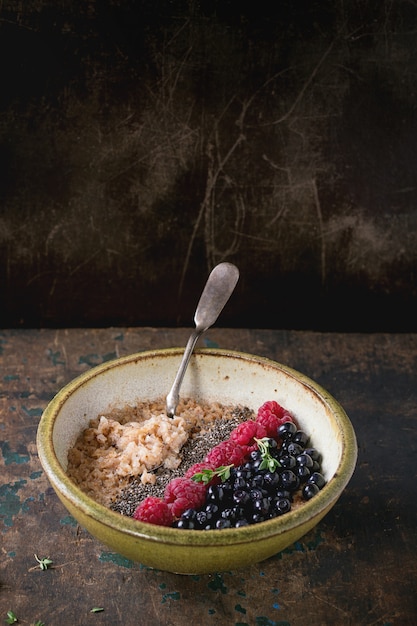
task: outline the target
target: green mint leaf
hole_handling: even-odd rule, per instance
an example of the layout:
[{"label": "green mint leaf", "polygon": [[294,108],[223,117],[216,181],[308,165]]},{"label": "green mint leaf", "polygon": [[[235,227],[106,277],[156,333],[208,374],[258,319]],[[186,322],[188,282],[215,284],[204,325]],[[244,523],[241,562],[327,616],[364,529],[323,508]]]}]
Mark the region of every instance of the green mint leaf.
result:
[{"label": "green mint leaf", "polygon": [[228,466],[222,466],[218,469],[220,470],[218,474],[221,479],[223,480],[227,480],[230,476],[230,471],[233,466],[233,464],[232,464]]},{"label": "green mint leaf", "polygon": [[205,469],[195,474],[191,477],[193,481],[198,482],[202,482],[206,485],[212,479],[215,474],[214,470]]},{"label": "green mint leaf", "polygon": [[258,445],[258,449],[260,450],[261,454],[262,461],[260,465],[260,469],[267,469],[271,472],[275,472],[276,468],[281,466],[278,460],[272,457],[269,451],[269,441],[267,437],[260,439],[255,439]]},{"label": "green mint leaf", "polygon": [[233,466],[233,464],[226,466],[221,466],[214,470],[204,469],[200,472],[198,472],[191,477],[192,480],[196,482],[202,482],[207,485],[214,477],[218,476],[222,480],[227,480],[230,476],[230,470]]},{"label": "green mint leaf", "polygon": [[7,624],[13,624],[17,622],[18,622],[18,618],[16,616],[13,612],[14,611],[9,610],[7,613],[7,619],[5,620]]}]

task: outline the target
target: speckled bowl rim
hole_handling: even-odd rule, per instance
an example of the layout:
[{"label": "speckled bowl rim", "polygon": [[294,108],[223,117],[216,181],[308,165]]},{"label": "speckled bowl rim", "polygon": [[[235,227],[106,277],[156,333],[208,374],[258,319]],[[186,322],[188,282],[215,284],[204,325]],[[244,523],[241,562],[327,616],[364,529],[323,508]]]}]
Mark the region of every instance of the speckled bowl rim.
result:
[{"label": "speckled bowl rim", "polygon": [[55,419],[60,410],[70,396],[91,379],[101,375],[105,371],[145,358],[160,358],[178,355],[184,353],[182,348],[169,348],[159,350],[145,351],[118,358],[99,365],[76,377],[62,388],[46,407],[39,423],[37,434],[37,448],[40,461],[48,478],[55,490],[59,492],[77,509],[87,516],[112,529],[133,537],[172,545],[187,546],[222,546],[244,544],[260,539],[280,535],[301,526],[316,516],[322,516],[339,498],[354,472],[357,459],[357,444],[354,429],[346,413],[339,403],[320,385],[305,375],[292,368],[267,358],[232,350],[205,348],[195,350],[195,354],[243,359],[280,370],[299,381],[315,394],[329,407],[341,433],[341,458],[334,475],[325,486],[315,497],[298,508],[282,516],[260,523],[236,529],[210,530],[200,532],[159,526],[137,521],[113,511],[95,501],[84,493],[68,478],[55,453],[53,445],[53,432]]}]

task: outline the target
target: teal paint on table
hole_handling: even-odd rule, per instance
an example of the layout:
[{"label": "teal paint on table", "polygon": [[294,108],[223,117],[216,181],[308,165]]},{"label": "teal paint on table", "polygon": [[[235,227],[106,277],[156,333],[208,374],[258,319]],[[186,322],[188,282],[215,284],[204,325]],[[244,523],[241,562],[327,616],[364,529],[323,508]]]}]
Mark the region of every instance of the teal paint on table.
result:
[{"label": "teal paint on table", "polygon": [[60,524],[75,527],[79,524],[78,523],[75,518],[70,515],[68,515],[61,519],[60,520]]},{"label": "teal paint on table", "polygon": [[92,353],[85,355],[80,355],[78,362],[80,365],[85,364],[91,367],[93,367],[105,362],[112,360],[117,358],[117,352],[110,352],[102,355],[101,356],[96,353]]},{"label": "teal paint on table", "polygon": [[78,360],[79,365],[85,364],[91,367],[93,367],[101,363],[102,362],[98,354],[90,354],[86,355],[81,355]]},{"label": "teal paint on table", "polygon": [[224,582],[223,575],[219,573],[215,573],[217,574],[214,574],[213,579],[208,583],[208,587],[212,590],[217,591],[221,591],[223,595],[224,594],[228,593],[228,589],[226,586]]},{"label": "teal paint on table", "polygon": [[217,342],[213,341],[208,338],[204,338],[203,341],[205,347],[208,348],[219,348],[219,344]]},{"label": "teal paint on table", "polygon": [[41,417],[43,413],[43,408],[37,407],[33,408],[29,408],[25,406],[22,406],[22,410],[30,417]]},{"label": "teal paint on table", "polygon": [[175,600],[179,600],[180,598],[180,593],[177,591],[173,592],[170,592],[163,595],[161,602],[162,604],[166,603],[169,599]]},{"label": "teal paint on table", "polygon": [[277,621],[271,620],[268,618],[264,616],[260,616],[256,618],[255,622],[256,626],[291,626],[290,622],[283,620]]},{"label": "teal paint on table", "polygon": [[30,459],[29,455],[26,451],[23,453],[11,450],[10,443],[6,441],[4,442],[0,442],[0,449],[6,465],[28,463]]},{"label": "teal paint on table", "polygon": [[99,560],[103,562],[111,562],[119,566],[124,567],[130,569],[134,566],[134,562],[116,553],[108,552],[102,552],[99,557]]},{"label": "teal paint on table", "polygon": [[17,492],[21,489],[28,483],[23,479],[16,482],[0,486],[0,518],[3,518],[4,526],[9,527],[13,526],[13,520],[15,516],[22,512],[27,512],[29,508],[29,502],[33,501],[33,497],[26,499],[22,502]]},{"label": "teal paint on table", "polygon": [[50,349],[47,350],[48,357],[52,362],[54,366],[61,365],[65,365],[65,360],[60,360],[61,354],[61,352],[59,351],[54,352]]},{"label": "teal paint on table", "polygon": [[[273,602],[272,607],[274,608],[272,609],[280,610],[281,608],[280,604],[277,602]],[[271,590],[272,594],[277,595],[279,592],[280,591],[276,588],[274,588]]]}]

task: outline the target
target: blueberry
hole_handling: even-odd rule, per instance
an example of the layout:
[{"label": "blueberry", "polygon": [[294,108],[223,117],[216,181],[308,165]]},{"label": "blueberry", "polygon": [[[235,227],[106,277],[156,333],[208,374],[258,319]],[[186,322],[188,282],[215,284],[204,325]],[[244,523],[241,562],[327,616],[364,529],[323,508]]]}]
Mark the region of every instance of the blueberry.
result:
[{"label": "blueberry", "polygon": [[225,508],[220,511],[220,517],[226,519],[233,517],[232,510],[229,506],[228,508]]},{"label": "blueberry", "polygon": [[278,445],[277,441],[273,438],[268,438],[267,442],[269,450],[269,452],[271,452],[278,447]]},{"label": "blueberry", "polygon": [[232,484],[229,482],[224,482],[217,485],[218,491],[220,497],[219,498],[222,502],[226,502],[231,500],[231,498],[233,490]]},{"label": "blueberry", "polygon": [[321,473],[317,472],[313,472],[309,478],[307,479],[308,484],[316,484],[320,490],[321,489],[322,489],[326,483],[326,481],[324,477]]},{"label": "blueberry", "polygon": [[284,470],[281,474],[281,483],[284,489],[286,489],[289,491],[294,491],[298,488],[300,484],[300,480],[295,473],[291,470]]},{"label": "blueberry", "polygon": [[190,509],[186,509],[183,513],[182,512],[181,519],[188,520],[194,520],[196,516],[197,513],[195,509],[191,508]]},{"label": "blueberry", "polygon": [[236,477],[234,481],[232,486],[234,491],[238,490],[243,489],[246,487],[247,482],[245,478],[241,477]]},{"label": "blueberry", "polygon": [[231,524],[230,520],[221,518],[222,519],[217,520],[215,524],[215,528],[218,529],[231,528],[232,524]]},{"label": "blueberry", "polygon": [[269,472],[269,471],[264,474],[264,480],[265,486],[269,489],[274,489],[278,488],[280,481],[280,476],[278,473],[274,472]]},{"label": "blueberry", "polygon": [[219,506],[217,504],[211,503],[206,505],[205,509],[206,517],[207,515],[207,520],[211,520],[213,517],[217,516],[219,510]]},{"label": "blueberry", "polygon": [[286,450],[287,454],[295,457],[301,454],[304,450],[302,446],[299,443],[292,441],[287,445]]},{"label": "blueberry", "polygon": [[243,466],[237,467],[234,476],[237,479],[242,479],[240,478],[246,479],[249,475],[251,471],[251,467],[247,467],[246,464]]},{"label": "blueberry", "polygon": [[265,496],[266,491],[256,487],[254,488],[252,488],[249,492],[250,499],[253,501],[256,500],[258,500]]},{"label": "blueberry", "polygon": [[284,455],[280,457],[279,458],[279,462],[281,466],[285,469],[293,469],[296,465],[296,459],[293,455],[287,454]]},{"label": "blueberry", "polygon": [[271,512],[275,513],[277,515],[282,515],[285,513],[289,512],[291,509],[291,503],[289,499],[290,498],[278,497],[273,502],[271,508]]},{"label": "blueberry", "polygon": [[304,448],[306,447],[309,439],[309,436],[303,431],[299,430],[298,429],[294,435],[293,434],[292,440],[294,443],[298,443],[299,444]]},{"label": "blueberry", "polygon": [[251,451],[249,455],[249,457],[250,461],[254,461],[260,459],[261,459],[262,456],[260,450],[258,449],[254,449],[256,450]]},{"label": "blueberry", "polygon": [[233,499],[235,503],[239,505],[244,507],[245,505],[249,503],[250,499],[249,493],[243,489],[240,489],[233,492]]},{"label": "blueberry", "polygon": [[205,527],[207,523],[208,519],[208,515],[207,515],[206,511],[198,511],[196,514],[195,520],[198,527],[201,528]]},{"label": "blueberry", "polygon": [[209,501],[216,501],[216,500],[221,498],[222,491],[220,491],[219,487],[216,485],[211,485],[207,488],[206,495],[206,500]]},{"label": "blueberry", "polygon": [[246,463],[244,467],[248,469],[249,474],[254,472],[258,470],[258,469],[262,463],[262,458],[258,458],[256,459]]},{"label": "blueberry", "polygon": [[297,429],[296,425],[292,422],[288,421],[289,422],[285,422],[278,427],[277,431],[278,437],[279,437],[285,440],[286,439],[290,438],[296,433]]},{"label": "blueberry", "polygon": [[319,451],[317,449],[313,448],[306,448],[305,451],[305,453],[309,455],[313,460],[313,461],[317,461],[319,463],[321,460],[321,455]]},{"label": "blueberry", "polygon": [[302,453],[296,457],[296,462],[298,466],[305,466],[309,468],[313,468],[313,460],[306,452]]},{"label": "blueberry", "polygon": [[302,483],[307,481],[311,474],[311,472],[309,468],[305,465],[299,465],[301,466],[297,466],[294,470],[295,473],[299,478]]},{"label": "blueberry", "polygon": [[269,513],[270,505],[270,501],[269,499],[264,497],[265,498],[258,499],[253,502],[253,509],[255,513],[255,514],[259,514],[263,516],[264,517]]},{"label": "blueberry", "polygon": [[195,528],[195,525],[193,521],[189,519],[185,519],[181,518],[175,522],[175,527],[181,529],[190,529],[190,530]]},{"label": "blueberry", "polygon": [[240,519],[236,522],[235,527],[238,528],[246,526],[250,525],[249,524],[249,523],[246,519],[242,518],[243,519]]},{"label": "blueberry", "polygon": [[305,500],[309,500],[313,497],[320,491],[318,486],[314,483],[308,483],[304,485],[302,492],[303,497]]},{"label": "blueberry", "polygon": [[290,491],[282,489],[279,489],[275,494],[275,498],[282,498],[287,499],[291,501],[292,499],[292,495]]},{"label": "blueberry", "polygon": [[248,484],[252,488],[257,488],[255,487],[263,488],[265,483],[264,476],[263,474],[255,474]]},{"label": "blueberry", "polygon": [[233,506],[231,510],[232,512],[233,517],[236,521],[245,518],[245,511],[243,507],[236,505],[237,506]]}]

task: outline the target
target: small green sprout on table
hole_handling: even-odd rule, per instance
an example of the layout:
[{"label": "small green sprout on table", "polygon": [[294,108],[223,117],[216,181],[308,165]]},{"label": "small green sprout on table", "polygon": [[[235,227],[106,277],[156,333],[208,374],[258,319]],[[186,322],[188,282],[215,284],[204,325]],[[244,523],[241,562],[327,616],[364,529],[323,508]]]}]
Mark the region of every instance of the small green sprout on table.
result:
[{"label": "small green sprout on table", "polygon": [[35,553],[35,558],[39,565],[39,568],[44,571],[45,570],[47,570],[53,563],[53,561],[48,557],[40,559]]}]

